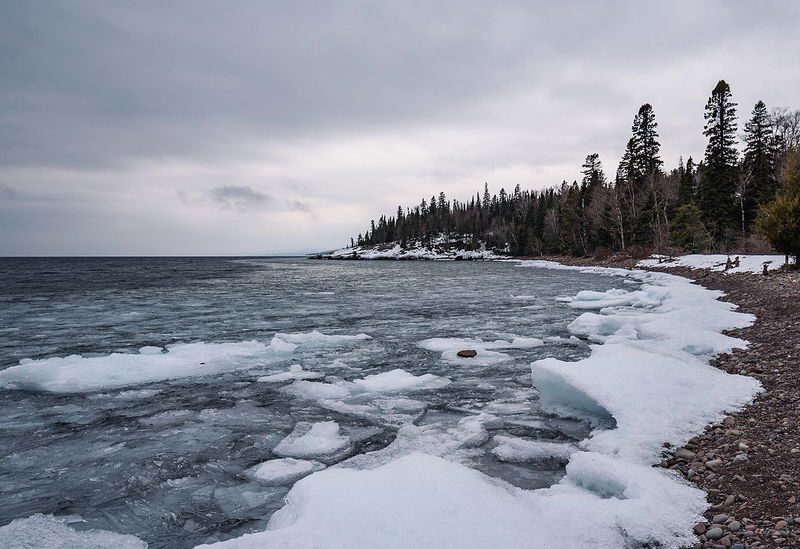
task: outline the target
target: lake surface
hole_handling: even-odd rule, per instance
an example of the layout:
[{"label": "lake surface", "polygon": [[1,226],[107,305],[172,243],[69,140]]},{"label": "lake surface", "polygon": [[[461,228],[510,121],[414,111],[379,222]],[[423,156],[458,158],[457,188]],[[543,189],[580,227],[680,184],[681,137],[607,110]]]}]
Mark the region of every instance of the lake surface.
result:
[{"label": "lake surface", "polygon": [[[391,455],[403,426],[414,425],[426,434],[402,443],[421,451],[439,453],[524,488],[548,487],[563,476],[563,464],[554,459],[510,461],[497,458],[493,438],[447,447],[463,420],[483,411],[501,420],[490,424],[490,434],[534,440],[578,441],[590,432],[586,424],[542,414],[530,378],[530,361],[546,357],[576,360],[590,354],[586,344],[570,336],[565,327],[580,313],[554,300],[587,289],[603,291],[620,285],[620,279],[578,272],[517,267],[513,262],[459,262],[323,261],[263,258],[0,258],[0,369],[17,367],[24,360],[37,376],[28,382],[5,382],[0,398],[0,525],[38,513],[66,516],[76,530],[95,528],[136,535],[153,547],[189,547],[263,529],[296,479],[263,481],[253,477],[250,467],[279,457],[274,450],[286,437],[321,422],[335,421],[346,446],[312,458],[326,466],[370,467],[370,456]],[[399,369],[414,376],[434,375],[442,383],[376,386],[358,381]],[[453,359],[452,351],[471,344],[462,340],[502,341],[474,359]],[[140,363],[158,371],[163,361],[164,371],[192,372],[147,382],[131,382]],[[316,377],[303,382],[268,378],[298,367]],[[59,377],[60,357],[71,357],[70,375]]]}]

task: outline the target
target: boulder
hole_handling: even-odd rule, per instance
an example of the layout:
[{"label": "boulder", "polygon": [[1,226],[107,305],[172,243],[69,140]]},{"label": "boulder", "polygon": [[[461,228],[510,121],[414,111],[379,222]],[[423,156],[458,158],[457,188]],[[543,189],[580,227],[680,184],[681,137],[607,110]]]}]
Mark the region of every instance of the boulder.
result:
[{"label": "boulder", "polygon": [[474,350],[462,350],[457,352],[457,356],[463,358],[471,358],[476,356],[478,351]]}]

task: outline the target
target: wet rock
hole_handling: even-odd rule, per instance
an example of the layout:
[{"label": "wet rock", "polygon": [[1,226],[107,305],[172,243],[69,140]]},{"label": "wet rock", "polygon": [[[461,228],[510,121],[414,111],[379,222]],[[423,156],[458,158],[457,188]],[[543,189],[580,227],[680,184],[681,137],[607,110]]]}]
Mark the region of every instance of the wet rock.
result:
[{"label": "wet rock", "polygon": [[462,350],[457,352],[457,356],[463,358],[472,358],[476,356],[478,351],[474,350]]}]

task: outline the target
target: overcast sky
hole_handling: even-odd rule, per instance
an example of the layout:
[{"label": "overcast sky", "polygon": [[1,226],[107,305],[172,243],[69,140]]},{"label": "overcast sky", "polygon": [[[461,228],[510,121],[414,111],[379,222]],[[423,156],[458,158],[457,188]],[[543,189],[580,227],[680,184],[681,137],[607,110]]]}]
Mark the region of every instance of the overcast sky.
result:
[{"label": "overcast sky", "polygon": [[680,156],[703,157],[703,108],[712,88],[721,77],[729,82],[742,119],[748,116],[758,98],[773,106],[800,108],[800,2],[676,1],[511,2],[475,1],[320,2],[216,1],[0,1],[0,255],[195,255],[296,253],[341,247],[374,218],[443,191],[451,198],[465,199],[488,183],[492,193],[503,187],[542,188],[577,178],[585,155],[598,152],[608,174],[614,172],[638,107],[646,101],[655,107],[666,168],[675,167]]}]

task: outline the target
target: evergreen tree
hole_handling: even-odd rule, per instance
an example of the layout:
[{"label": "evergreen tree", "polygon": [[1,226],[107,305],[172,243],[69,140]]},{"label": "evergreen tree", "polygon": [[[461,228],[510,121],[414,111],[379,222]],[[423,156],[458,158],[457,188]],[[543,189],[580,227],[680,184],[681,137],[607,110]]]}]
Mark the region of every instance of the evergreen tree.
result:
[{"label": "evergreen tree", "polygon": [[795,147],[788,155],[787,164],[782,173],[782,187],[781,192],[777,198],[759,209],[756,225],[758,229],[776,249],[788,255],[794,256],[796,260],[800,260],[800,147]]},{"label": "evergreen tree", "polygon": [[724,80],[720,80],[713,90],[705,108],[705,125],[704,134],[708,139],[704,163],[704,173],[698,192],[698,205],[716,243],[723,241],[737,225],[735,194],[738,182],[738,154],[735,147],[737,126],[736,115],[736,104],[731,101],[730,87]]},{"label": "evergreen tree", "polygon": [[644,183],[644,179],[658,172],[663,164],[659,154],[661,145],[658,141],[657,124],[652,106],[648,103],[641,106],[633,121],[632,130],[631,156],[630,162],[640,187]]},{"label": "evergreen tree", "polygon": [[692,157],[689,157],[685,166],[681,166],[679,169],[679,178],[678,201],[679,205],[694,203],[696,194],[695,167]]},{"label": "evergreen tree", "polygon": [[743,168],[741,176],[741,186],[740,202],[745,230],[750,228],[759,204],[766,204],[774,199],[778,184],[775,172],[775,143],[771,121],[763,101],[758,101],[753,109],[752,117],[745,125],[745,141],[746,145],[743,157]]}]

